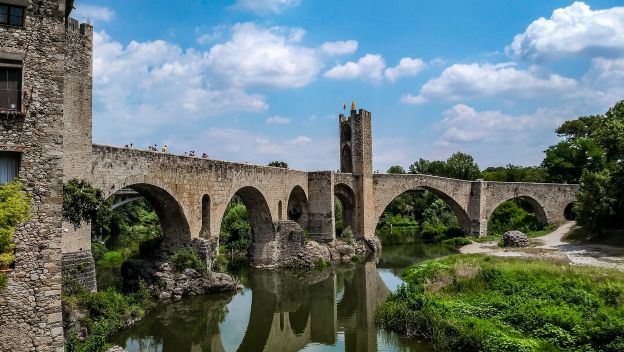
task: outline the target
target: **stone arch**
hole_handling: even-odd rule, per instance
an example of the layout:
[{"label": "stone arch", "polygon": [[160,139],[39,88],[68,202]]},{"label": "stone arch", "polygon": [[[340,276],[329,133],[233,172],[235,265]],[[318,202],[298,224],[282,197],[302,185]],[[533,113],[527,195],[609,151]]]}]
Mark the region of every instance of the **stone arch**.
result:
[{"label": "stone arch", "polygon": [[264,196],[257,188],[250,186],[245,186],[237,191],[235,194],[239,196],[247,209],[252,232],[253,242],[256,243],[267,243],[275,239],[275,235],[272,217],[268,204]]},{"label": "stone arch", "polygon": [[497,203],[489,209],[487,215],[486,219],[489,223],[490,218],[496,209],[502,204],[507,201],[517,199],[522,199],[526,201],[530,204],[534,211],[537,219],[539,223],[544,224],[548,224],[548,217],[546,212],[544,208],[540,202],[533,197],[528,195],[517,195],[504,200]]},{"label": "stone arch", "polygon": [[171,250],[190,243],[191,237],[191,232],[188,220],[181,205],[175,197],[168,191],[159,186],[147,183],[137,183],[135,184],[125,185],[124,188],[129,188],[139,193],[152,206],[158,217],[164,238],[163,246]]},{"label": "stone arch", "polygon": [[354,232],[356,231],[355,226],[356,223],[355,218],[355,212],[356,202],[355,193],[352,188],[347,185],[343,183],[335,184],[334,190],[334,194],[340,201],[343,207],[343,220],[344,228],[350,227]]},{"label": "stone arch", "polygon": [[445,192],[433,187],[421,185],[409,188],[396,195],[379,208],[376,220],[378,222],[383,213],[390,204],[397,198],[405,193],[417,191],[429,191],[445,202],[451,209],[455,215],[461,227],[465,234],[469,234],[471,229],[471,221],[465,209],[452,197]]},{"label": "stone arch", "polygon": [[293,188],[291,192],[288,200],[287,211],[287,218],[296,222],[304,229],[308,228],[309,214],[309,206],[306,194],[301,186],[298,185]]},{"label": "stone arch", "polygon": [[200,237],[205,238],[210,238],[210,229],[211,223],[210,219],[211,205],[211,200],[209,194],[203,194],[201,202],[201,224]]},{"label": "stone arch", "polygon": [[570,221],[576,220],[575,205],[577,204],[574,202],[570,202],[564,209],[564,216],[565,220]]},{"label": "stone arch", "polygon": [[351,148],[348,144],[346,144],[342,147],[341,154],[341,171],[347,173],[352,173],[353,171],[352,155]]}]

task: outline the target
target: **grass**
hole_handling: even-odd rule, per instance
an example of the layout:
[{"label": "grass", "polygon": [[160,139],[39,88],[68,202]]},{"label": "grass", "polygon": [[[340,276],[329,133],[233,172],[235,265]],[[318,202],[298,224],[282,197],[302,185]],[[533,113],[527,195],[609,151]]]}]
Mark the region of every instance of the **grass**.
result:
[{"label": "grass", "polygon": [[566,264],[524,259],[491,257],[479,255],[454,255],[440,259],[428,261],[411,266],[401,274],[406,284],[397,290],[377,311],[377,321],[384,327],[408,335],[431,339],[438,350],[455,351],[624,351],[624,273],[603,269],[571,266]]}]

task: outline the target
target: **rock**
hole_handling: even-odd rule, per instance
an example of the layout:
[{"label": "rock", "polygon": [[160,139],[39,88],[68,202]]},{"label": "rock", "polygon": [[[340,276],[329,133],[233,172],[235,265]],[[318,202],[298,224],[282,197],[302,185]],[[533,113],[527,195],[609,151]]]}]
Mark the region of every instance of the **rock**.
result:
[{"label": "rock", "polygon": [[127,351],[123,348],[119,346],[115,345],[107,350],[106,352],[125,352]]},{"label": "rock", "polygon": [[528,237],[520,231],[514,230],[512,231],[508,231],[503,234],[503,247],[528,247],[530,244]]},{"label": "rock", "polygon": [[337,248],[336,248],[340,255],[342,260],[351,260],[352,257],[355,256],[356,252],[354,246],[344,244],[342,245],[338,245]]}]

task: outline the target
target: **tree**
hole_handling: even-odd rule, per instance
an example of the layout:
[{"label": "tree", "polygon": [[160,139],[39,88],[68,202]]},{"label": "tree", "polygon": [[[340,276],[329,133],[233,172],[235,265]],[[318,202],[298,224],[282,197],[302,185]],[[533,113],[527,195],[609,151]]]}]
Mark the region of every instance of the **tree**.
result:
[{"label": "tree", "polygon": [[405,174],[407,173],[403,167],[399,165],[393,165],[395,166],[391,166],[388,170],[387,173],[392,174]]},{"label": "tree", "polygon": [[282,161],[271,161],[268,165],[268,166],[284,168],[288,168],[288,164],[286,162]]},{"label": "tree", "polygon": [[624,101],[619,101],[603,115],[586,117],[566,122],[556,131],[567,139],[546,150],[546,157],[542,163],[548,172],[549,180],[580,182],[580,188],[575,208],[578,223],[599,234],[609,228],[624,228]]},{"label": "tree", "polygon": [[101,190],[93,187],[87,182],[83,180],[72,179],[63,185],[63,218],[74,226],[76,229],[80,227],[81,222],[90,223],[98,218],[98,209],[109,205],[103,197]]},{"label": "tree", "polygon": [[536,182],[538,183],[545,182],[546,178],[546,171],[543,167],[535,166],[530,166],[526,167],[509,164],[504,167],[489,167],[482,171],[481,176],[484,180],[489,181],[512,182]]},{"label": "tree", "polygon": [[428,174],[430,175],[468,180],[475,180],[480,177],[481,172],[473,157],[468,154],[460,152],[456,152],[445,161],[430,161],[421,158],[410,166],[410,173]]}]

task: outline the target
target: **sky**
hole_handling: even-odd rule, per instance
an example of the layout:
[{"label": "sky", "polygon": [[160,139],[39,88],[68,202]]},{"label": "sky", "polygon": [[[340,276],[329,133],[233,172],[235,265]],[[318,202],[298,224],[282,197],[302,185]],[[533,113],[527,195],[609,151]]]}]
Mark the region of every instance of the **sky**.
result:
[{"label": "sky", "polygon": [[407,166],[419,159],[445,159],[458,150],[473,155],[481,168],[504,165],[539,165],[546,148],[559,140],[554,130],[561,122],[584,115],[603,114],[618,100],[624,99],[624,6],[621,1],[497,0],[478,1],[424,0],[415,1],[255,0],[211,1],[207,0],[87,0],[76,2],[72,17],[94,24],[94,64],[93,135],[95,143],[122,145],[131,143],[138,147],[167,144],[172,153],[194,150],[216,159],[263,164],[273,160],[284,160],[293,168],[305,170],[338,170],[338,117],[345,101],[372,112],[374,170],[385,171],[391,165]]}]

